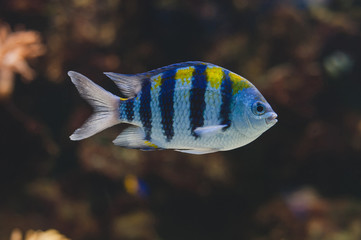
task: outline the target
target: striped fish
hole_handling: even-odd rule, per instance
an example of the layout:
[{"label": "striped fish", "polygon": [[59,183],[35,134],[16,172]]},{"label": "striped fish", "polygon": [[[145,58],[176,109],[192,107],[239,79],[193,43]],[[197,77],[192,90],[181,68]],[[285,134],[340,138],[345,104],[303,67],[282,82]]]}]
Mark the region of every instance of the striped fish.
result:
[{"label": "striped fish", "polygon": [[133,75],[112,73],[105,73],[118,87],[125,98],[121,98],[103,89],[81,74],[71,71],[68,74],[81,95],[94,107],[94,113],[81,128],[77,129],[70,137],[71,140],[80,140],[91,136],[107,128],[120,123],[131,124],[112,142],[122,147],[146,150],[173,149],[177,151],[194,154],[203,154],[234,149],[249,143],[258,137],[277,122],[277,115],[258,90],[246,79],[224,68],[208,63],[194,61],[174,64],[147,72]]}]

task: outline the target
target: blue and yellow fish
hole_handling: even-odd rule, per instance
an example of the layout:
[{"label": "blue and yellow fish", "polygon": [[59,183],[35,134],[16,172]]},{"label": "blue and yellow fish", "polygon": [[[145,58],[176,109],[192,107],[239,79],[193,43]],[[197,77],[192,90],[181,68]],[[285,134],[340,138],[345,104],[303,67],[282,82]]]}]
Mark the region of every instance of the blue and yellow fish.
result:
[{"label": "blue and yellow fish", "polygon": [[112,73],[105,73],[119,88],[121,92],[126,98],[121,98],[103,89],[81,74],[71,71],[67,73],[83,98],[87,100],[94,108],[94,113],[81,128],[77,129],[70,137],[71,140],[80,140],[91,136],[107,128],[120,123],[131,124],[112,143],[123,147],[146,150],[173,149],[177,151],[194,154],[203,154],[234,149],[250,143],[277,122],[277,115],[258,90],[246,79],[224,68],[208,63],[193,61],[171,65],[143,73],[133,75]]}]

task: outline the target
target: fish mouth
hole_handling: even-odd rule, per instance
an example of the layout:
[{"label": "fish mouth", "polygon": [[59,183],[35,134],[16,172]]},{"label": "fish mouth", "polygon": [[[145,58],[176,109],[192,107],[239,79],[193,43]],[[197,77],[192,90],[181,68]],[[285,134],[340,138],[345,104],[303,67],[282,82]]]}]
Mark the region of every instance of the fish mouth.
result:
[{"label": "fish mouth", "polygon": [[279,121],[276,118],[279,116],[276,113],[272,112],[271,113],[267,113],[266,116],[265,121],[267,125],[271,125],[269,124],[273,125]]}]

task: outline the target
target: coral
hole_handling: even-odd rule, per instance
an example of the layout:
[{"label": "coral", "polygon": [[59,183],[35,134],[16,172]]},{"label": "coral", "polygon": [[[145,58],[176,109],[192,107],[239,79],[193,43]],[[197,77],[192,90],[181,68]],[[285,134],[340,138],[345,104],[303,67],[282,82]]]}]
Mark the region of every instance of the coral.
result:
[{"label": "coral", "polygon": [[32,230],[28,230],[26,233],[24,239],[21,232],[19,229],[14,229],[12,233],[11,234],[10,240],[70,240],[70,239],[61,234],[56,230],[52,229],[45,231],[38,230],[36,231]]},{"label": "coral", "polygon": [[0,23],[0,97],[7,97],[12,93],[14,85],[14,74],[17,73],[21,75],[26,82],[33,80],[35,76],[35,71],[31,69],[27,62],[28,59],[39,57],[45,53],[45,46],[41,42],[40,34],[35,31],[18,31],[12,32],[9,26],[5,23]]}]

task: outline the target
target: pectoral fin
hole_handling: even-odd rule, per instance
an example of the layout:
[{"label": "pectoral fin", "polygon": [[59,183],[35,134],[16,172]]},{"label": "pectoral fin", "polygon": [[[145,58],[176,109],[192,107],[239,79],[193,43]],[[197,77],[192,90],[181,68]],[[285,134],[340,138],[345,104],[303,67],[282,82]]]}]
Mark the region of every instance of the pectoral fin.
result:
[{"label": "pectoral fin", "polygon": [[221,133],[224,128],[228,126],[226,125],[212,125],[214,126],[199,127],[194,130],[194,131],[198,136],[203,137],[207,137],[212,136],[218,133]]},{"label": "pectoral fin", "polygon": [[151,141],[145,140],[145,134],[142,128],[137,126],[131,126],[127,128],[120,134],[117,137],[113,142],[115,145],[124,147],[128,148],[144,150],[158,150],[162,149],[156,144]]}]

